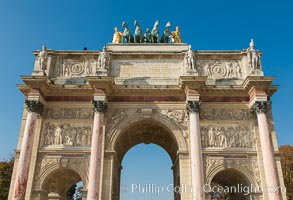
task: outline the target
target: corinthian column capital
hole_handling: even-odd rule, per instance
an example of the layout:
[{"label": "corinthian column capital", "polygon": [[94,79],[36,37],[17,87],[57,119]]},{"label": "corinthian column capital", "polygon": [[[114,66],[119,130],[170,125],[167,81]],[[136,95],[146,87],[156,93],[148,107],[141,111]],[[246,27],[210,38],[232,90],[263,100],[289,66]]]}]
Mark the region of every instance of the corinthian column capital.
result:
[{"label": "corinthian column capital", "polygon": [[94,108],[94,110],[97,112],[105,113],[107,111],[108,105],[105,101],[95,100],[92,101]]},{"label": "corinthian column capital", "polygon": [[44,110],[44,106],[40,101],[34,100],[25,100],[25,103],[27,107],[26,107],[29,112],[34,112],[39,114],[43,114],[42,113]]},{"label": "corinthian column capital", "polygon": [[187,101],[186,108],[188,112],[193,113],[199,113],[200,111],[200,103],[201,102],[197,101],[193,100],[195,101]]},{"label": "corinthian column capital", "polygon": [[270,103],[271,102],[263,101],[257,101],[251,106],[250,110],[254,113],[257,114],[262,113],[266,113],[269,107]]}]

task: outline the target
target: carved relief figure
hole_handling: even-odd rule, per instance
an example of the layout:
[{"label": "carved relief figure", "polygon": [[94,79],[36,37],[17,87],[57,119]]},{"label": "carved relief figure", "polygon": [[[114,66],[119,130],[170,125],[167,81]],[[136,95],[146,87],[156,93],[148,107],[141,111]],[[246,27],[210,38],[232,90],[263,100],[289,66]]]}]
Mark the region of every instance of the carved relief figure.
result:
[{"label": "carved relief figure", "polygon": [[238,62],[235,62],[234,65],[235,73],[235,77],[242,78],[242,74],[240,66]]},{"label": "carved relief figure", "polygon": [[176,26],[175,32],[174,30],[172,33],[172,43],[182,43],[182,40],[181,35],[179,30],[180,30],[179,26]]},{"label": "carved relief figure", "polygon": [[212,77],[212,73],[211,66],[209,65],[207,65],[207,75],[210,79]]},{"label": "carved relief figure", "polygon": [[76,142],[76,146],[81,146],[82,142],[81,143],[82,139],[82,135],[83,137],[81,129],[77,129]]},{"label": "carved relief figure", "polygon": [[56,127],[54,134],[54,145],[61,145],[63,143],[62,138],[62,131],[61,127]]},{"label": "carved relief figure", "polygon": [[232,63],[228,63],[228,77],[230,78],[234,76],[234,71]]},{"label": "carved relief figure", "polygon": [[71,76],[70,67],[68,64],[63,64],[65,65],[64,68],[65,69],[64,72],[64,76],[66,77],[70,77]]},{"label": "carved relief figure", "polygon": [[224,132],[224,128],[223,127],[219,128],[218,126],[216,134],[218,140],[217,142],[217,146],[225,148],[227,148],[227,140],[226,136]]},{"label": "carved relief figure", "polygon": [[114,27],[114,31],[115,31],[113,35],[112,43],[122,43],[122,39],[123,35],[121,31],[120,33],[118,30],[118,27],[116,27],[118,26]]},{"label": "carved relief figure", "polygon": [[192,48],[190,44],[188,47],[188,51],[186,53],[186,57],[185,55],[187,64],[187,69],[188,71],[192,71],[196,70],[195,67],[194,53],[193,52],[191,48]]},{"label": "carved relief figure", "polygon": [[258,51],[255,48],[254,41],[255,40],[251,39],[250,46],[247,50],[246,53],[247,51],[247,55],[248,63],[250,68],[255,70],[259,69],[259,70],[261,69],[260,58]]},{"label": "carved relief figure", "polygon": [[215,147],[215,128],[211,127],[208,133],[208,140],[209,138],[208,143],[209,147]]},{"label": "carved relief figure", "polygon": [[46,145],[50,145],[54,144],[54,130],[55,128],[53,124],[51,127],[50,123],[47,123],[46,126],[45,139],[45,143]]},{"label": "carved relief figure", "polygon": [[104,47],[102,52],[100,52],[98,60],[98,69],[103,69],[101,70],[107,69],[109,62],[109,57],[107,51],[106,53],[106,48]]},{"label": "carved relief figure", "polygon": [[45,45],[44,46],[43,44],[42,49],[38,55],[37,58],[38,69],[36,70],[43,70],[43,71],[47,69],[47,64],[48,56],[47,49]]},{"label": "carved relief figure", "polygon": [[86,75],[94,75],[93,65],[90,65],[92,64],[88,61],[86,61],[85,64],[85,71]]}]

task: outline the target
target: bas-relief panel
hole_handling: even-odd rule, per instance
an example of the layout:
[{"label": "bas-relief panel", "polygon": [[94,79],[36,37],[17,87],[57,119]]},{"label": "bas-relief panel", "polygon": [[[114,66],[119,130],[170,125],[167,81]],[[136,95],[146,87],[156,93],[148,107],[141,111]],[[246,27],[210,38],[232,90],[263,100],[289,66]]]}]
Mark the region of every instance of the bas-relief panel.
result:
[{"label": "bas-relief panel", "polygon": [[201,127],[201,131],[202,147],[207,148],[252,148],[254,145],[254,140],[252,132],[250,128],[251,127],[245,126],[217,126],[212,125],[208,126],[203,126]]},{"label": "bas-relief panel", "polygon": [[92,124],[78,123],[57,123],[47,122],[44,126],[43,131],[42,129],[43,141],[42,145],[43,147],[50,146],[60,147],[67,146],[90,146],[91,142],[92,126]]},{"label": "bas-relief panel", "polygon": [[41,147],[65,147],[90,146],[91,142],[92,126],[92,122],[94,114],[93,109],[89,108],[54,108],[50,107],[46,109],[44,114],[45,120],[43,125],[42,134],[42,142]]},{"label": "bas-relief panel", "polygon": [[98,59],[57,59],[53,61],[53,67],[51,70],[50,76],[51,78],[60,77],[70,78],[79,77],[84,77],[94,75],[96,74],[96,70],[98,66]]},{"label": "bas-relief panel", "polygon": [[199,73],[202,76],[206,76],[210,79],[244,79],[245,77],[244,70],[241,64],[240,60],[196,60]]},{"label": "bas-relief panel", "polygon": [[254,134],[253,129],[251,125],[251,121],[253,120],[253,114],[247,109],[231,109],[211,108],[203,107],[200,114],[201,124],[201,133],[202,147],[208,149],[219,148],[223,149],[230,148],[254,148],[255,141],[254,140]]}]

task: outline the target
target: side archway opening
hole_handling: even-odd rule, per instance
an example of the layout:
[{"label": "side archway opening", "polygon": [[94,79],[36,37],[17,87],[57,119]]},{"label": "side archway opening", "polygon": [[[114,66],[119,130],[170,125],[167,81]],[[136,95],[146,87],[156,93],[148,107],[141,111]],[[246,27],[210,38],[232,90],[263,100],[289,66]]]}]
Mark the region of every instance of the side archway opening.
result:
[{"label": "side archway opening", "polygon": [[59,168],[48,175],[46,179],[43,184],[42,188],[48,195],[48,200],[52,199],[69,200],[73,199],[77,200],[78,199],[82,199],[82,191],[83,183],[81,178],[79,174],[73,170],[68,168]]},{"label": "side archway opening", "polygon": [[218,200],[224,199],[235,200],[250,200],[252,195],[253,195],[253,192],[251,187],[252,185],[249,179],[242,173],[238,170],[233,168],[229,168],[223,170],[219,172],[213,177],[209,188],[210,190],[209,192],[211,196],[211,199]]}]

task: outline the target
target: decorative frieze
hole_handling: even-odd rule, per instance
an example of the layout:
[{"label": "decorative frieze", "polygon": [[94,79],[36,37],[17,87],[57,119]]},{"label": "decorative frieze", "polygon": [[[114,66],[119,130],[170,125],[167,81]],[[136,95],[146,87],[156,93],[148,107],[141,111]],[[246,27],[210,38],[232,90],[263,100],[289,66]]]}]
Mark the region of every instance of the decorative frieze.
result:
[{"label": "decorative frieze", "polygon": [[246,126],[231,126],[227,127],[219,126],[204,126],[202,127],[201,128],[201,132],[202,146],[205,148],[252,148],[254,144],[254,140],[250,128]]},{"label": "decorative frieze", "polygon": [[253,119],[253,116],[251,112],[247,109],[219,109],[203,107],[201,109],[200,118],[203,120],[225,120],[236,121],[248,120]]},{"label": "decorative frieze", "polygon": [[43,134],[44,138],[43,141],[43,146],[90,146],[91,142],[91,137],[92,127],[89,125],[72,125],[67,123],[63,124],[46,123],[44,127]]},{"label": "decorative frieze", "polygon": [[45,115],[47,119],[93,119],[94,111],[93,109],[87,108],[89,109],[83,108],[47,108],[45,113],[46,113]]}]

